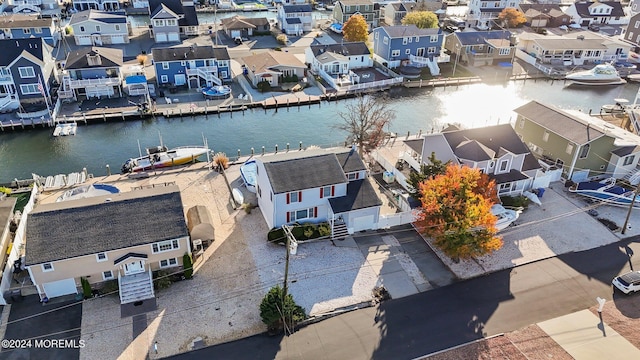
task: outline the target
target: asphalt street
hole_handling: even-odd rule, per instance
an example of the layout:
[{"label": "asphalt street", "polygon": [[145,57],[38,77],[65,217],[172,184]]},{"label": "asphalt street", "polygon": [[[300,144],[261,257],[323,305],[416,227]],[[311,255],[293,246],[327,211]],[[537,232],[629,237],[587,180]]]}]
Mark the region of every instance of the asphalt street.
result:
[{"label": "asphalt street", "polygon": [[411,359],[484,337],[518,329],[533,324],[596,305],[596,296],[615,301],[623,294],[612,291],[611,278],[632,268],[640,269],[640,258],[627,255],[640,252],[640,238],[633,239],[578,253],[571,253],[506,270],[399,299],[384,302],[378,306],[350,312],[301,328],[289,337],[259,335],[174,356],[173,359],[227,358],[244,359]]}]

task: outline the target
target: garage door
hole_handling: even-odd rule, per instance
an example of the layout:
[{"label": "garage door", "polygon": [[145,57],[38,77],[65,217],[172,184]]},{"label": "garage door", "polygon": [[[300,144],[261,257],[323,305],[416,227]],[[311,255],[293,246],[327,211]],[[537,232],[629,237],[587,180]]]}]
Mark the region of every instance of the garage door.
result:
[{"label": "garage door", "polygon": [[73,278],[66,279],[47,283],[43,283],[44,292],[48,298],[52,298],[69,294],[73,294],[77,293],[77,289],[75,281]]},{"label": "garage door", "polygon": [[118,36],[112,36],[111,38],[112,44],[121,44],[125,43],[124,38],[124,36],[120,35]]},{"label": "garage door", "polygon": [[90,36],[78,36],[77,38],[76,36],[76,41],[77,45],[92,45],[92,41]]},{"label": "garage door", "polygon": [[157,33],[156,36],[156,42],[167,42],[167,34],[165,33]]},{"label": "garage door", "polygon": [[547,19],[533,19],[531,23],[531,27],[545,27],[547,24]]},{"label": "garage door", "polygon": [[168,41],[180,41],[180,38],[178,33],[169,33],[168,36]]},{"label": "garage door", "polygon": [[363,230],[367,230],[372,229],[374,220],[374,215],[368,215],[370,216],[365,216],[354,218],[351,221],[351,227],[353,230],[355,232]]}]

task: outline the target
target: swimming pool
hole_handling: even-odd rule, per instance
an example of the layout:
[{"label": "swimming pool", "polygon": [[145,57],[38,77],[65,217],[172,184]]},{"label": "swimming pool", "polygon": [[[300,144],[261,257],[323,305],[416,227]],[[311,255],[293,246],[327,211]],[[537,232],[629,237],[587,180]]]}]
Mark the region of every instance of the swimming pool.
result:
[{"label": "swimming pool", "polygon": [[231,90],[230,86],[222,85],[220,86],[204,87],[202,90],[202,94],[207,98],[227,98],[231,96]]}]

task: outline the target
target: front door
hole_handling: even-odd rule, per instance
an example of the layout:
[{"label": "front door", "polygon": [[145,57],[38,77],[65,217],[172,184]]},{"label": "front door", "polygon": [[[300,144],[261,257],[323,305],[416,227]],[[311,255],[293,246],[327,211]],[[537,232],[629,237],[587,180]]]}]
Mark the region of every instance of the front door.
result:
[{"label": "front door", "polygon": [[189,63],[189,69],[196,69],[196,61],[194,60],[190,60]]},{"label": "front door", "polygon": [[143,272],[145,271],[144,265],[144,261],[140,260],[137,260],[132,262],[126,263],[124,265],[124,274],[126,275],[130,275]]}]

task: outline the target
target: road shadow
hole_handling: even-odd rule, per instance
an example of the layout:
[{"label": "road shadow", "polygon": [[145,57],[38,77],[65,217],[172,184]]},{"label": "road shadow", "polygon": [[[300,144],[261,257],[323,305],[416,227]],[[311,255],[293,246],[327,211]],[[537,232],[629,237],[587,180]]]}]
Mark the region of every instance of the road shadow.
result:
[{"label": "road shadow", "polygon": [[258,358],[265,359],[275,359],[281,349],[280,345],[284,338],[284,335],[270,336],[264,333],[239,340],[225,343],[211,347],[204,348],[180,354],[170,357],[170,359],[180,360],[213,359],[228,359],[241,360],[246,359],[255,360],[258,353]]}]

